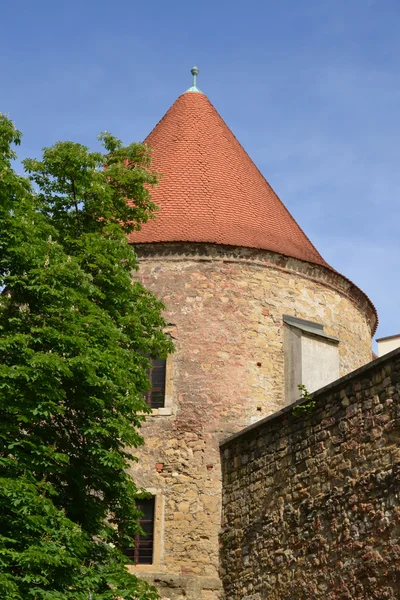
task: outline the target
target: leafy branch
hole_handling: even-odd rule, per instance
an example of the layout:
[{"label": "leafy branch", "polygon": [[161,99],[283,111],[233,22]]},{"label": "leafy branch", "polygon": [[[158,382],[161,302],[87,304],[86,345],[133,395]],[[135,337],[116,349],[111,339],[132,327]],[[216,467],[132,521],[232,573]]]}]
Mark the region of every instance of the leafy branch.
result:
[{"label": "leafy branch", "polygon": [[300,393],[300,397],[306,401],[304,403],[298,404],[291,409],[291,414],[296,417],[300,417],[312,411],[317,403],[313,400],[305,385],[303,384],[298,384],[297,387]]}]

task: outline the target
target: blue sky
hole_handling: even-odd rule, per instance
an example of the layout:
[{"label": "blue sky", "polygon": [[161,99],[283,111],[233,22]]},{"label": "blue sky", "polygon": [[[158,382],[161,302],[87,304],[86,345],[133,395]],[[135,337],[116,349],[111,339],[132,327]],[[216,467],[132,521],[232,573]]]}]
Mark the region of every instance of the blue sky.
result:
[{"label": "blue sky", "polygon": [[0,111],[9,113],[24,134],[20,156],[39,156],[41,148],[63,139],[71,139],[95,147],[97,133],[107,129],[127,142],[142,140],[180,94],[191,84],[190,68],[195,64],[200,68],[199,84],[325,259],[365,291],[377,307],[380,319],[378,337],[400,332],[399,300],[400,292],[400,168],[400,4],[398,0],[253,0],[242,2],[235,0],[155,0],[141,3],[134,0],[95,1],[3,0],[0,19],[0,51],[3,56],[0,89]]}]

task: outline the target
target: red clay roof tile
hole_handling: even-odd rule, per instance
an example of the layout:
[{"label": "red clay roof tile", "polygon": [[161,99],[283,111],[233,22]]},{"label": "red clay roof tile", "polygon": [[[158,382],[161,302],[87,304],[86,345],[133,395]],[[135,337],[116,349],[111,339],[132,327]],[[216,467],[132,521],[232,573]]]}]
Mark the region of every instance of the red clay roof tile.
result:
[{"label": "red clay roof tile", "polygon": [[205,95],[198,92],[187,92],[180,96],[153,130],[145,141],[153,149],[153,167],[163,175],[160,185],[152,191],[153,201],[161,207],[156,218],[143,225],[141,231],[132,233],[129,240],[133,243],[187,241],[212,243],[270,250],[278,253],[321,265],[328,266],[247,154]]}]

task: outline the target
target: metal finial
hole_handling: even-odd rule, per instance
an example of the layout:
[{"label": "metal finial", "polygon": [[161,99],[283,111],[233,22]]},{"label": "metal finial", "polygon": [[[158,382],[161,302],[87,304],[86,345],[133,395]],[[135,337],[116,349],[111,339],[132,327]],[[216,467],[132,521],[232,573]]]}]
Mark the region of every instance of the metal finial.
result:
[{"label": "metal finial", "polygon": [[199,69],[195,66],[191,69],[191,73],[193,77],[193,85],[186,91],[189,92],[197,92],[201,93],[197,86],[197,76],[199,73]]},{"label": "metal finial", "polygon": [[193,86],[196,87],[197,87],[196,84],[197,75],[199,74],[199,69],[195,66],[191,69],[191,73],[193,76]]}]

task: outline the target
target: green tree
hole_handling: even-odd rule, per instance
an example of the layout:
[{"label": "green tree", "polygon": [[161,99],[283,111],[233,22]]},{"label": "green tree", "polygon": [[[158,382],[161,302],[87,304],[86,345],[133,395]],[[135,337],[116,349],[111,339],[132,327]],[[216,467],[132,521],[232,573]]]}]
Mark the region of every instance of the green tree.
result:
[{"label": "green tree", "polygon": [[11,162],[15,155],[11,145],[20,143],[20,134],[7,117],[0,115],[0,336],[0,597],[7,599],[84,599],[92,592],[94,600],[125,598],[157,598],[155,592],[126,571],[123,550],[138,530],[135,500],[141,494],[127,472],[132,457],[129,450],[143,443],[138,430],[147,408],[142,397],[148,388],[148,357],[165,357],[173,346],[163,331],[162,304],[140,284],[132,281],[132,273],[137,267],[135,255],[127,240],[127,234],[151,217],[155,208],[149,190],[159,179],[152,170],[148,150],[138,143],[125,147],[109,133],[101,136],[104,152],[92,152],[80,144],[64,141],[44,150],[42,160],[24,160],[29,179],[15,174]]}]

